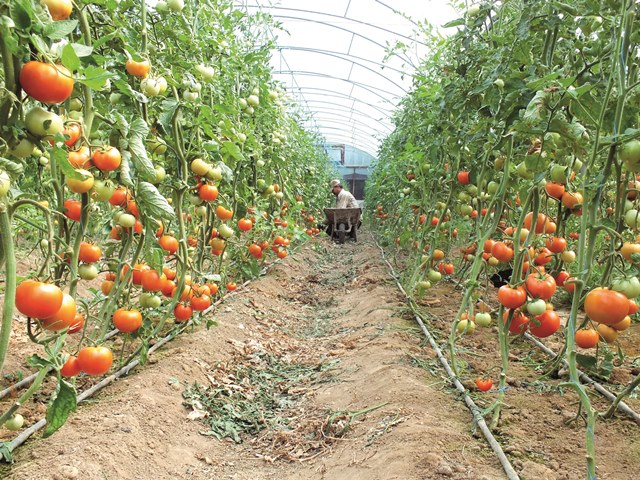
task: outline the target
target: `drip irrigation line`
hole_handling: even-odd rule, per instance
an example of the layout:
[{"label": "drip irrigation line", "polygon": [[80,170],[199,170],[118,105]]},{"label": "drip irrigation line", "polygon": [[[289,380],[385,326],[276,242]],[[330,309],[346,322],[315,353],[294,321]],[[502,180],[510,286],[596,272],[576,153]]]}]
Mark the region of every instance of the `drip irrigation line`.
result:
[{"label": "drip irrigation line", "polygon": [[[471,399],[466,390],[453,371],[434,338],[419,315],[414,312],[415,318],[423,333],[436,353],[440,362],[459,393],[463,395],[464,401],[466,405],[471,412],[475,421],[489,445],[499,460],[509,480],[519,480],[520,478],[506,456],[500,444],[493,435],[475,402]],[[406,292],[400,283],[393,267],[390,262],[386,259],[383,248],[374,240],[381,252],[382,258],[390,270],[390,274],[410,305],[410,299]]]},{"label": "drip irrigation line", "polygon": [[[103,388],[122,377],[127,375],[132,369],[139,365],[140,359],[136,358],[116,372],[81,393],[77,398],[77,403],[79,404],[92,396]],[[43,418],[23,431],[8,444],[9,452],[13,452],[17,448],[23,444],[34,434],[44,428],[47,422],[45,418]],[[261,270],[258,276],[254,279],[249,279],[239,286],[237,290],[227,293],[202,313],[203,316],[210,312],[217,306],[223,303],[225,299],[232,297],[241,291],[253,281],[258,279],[267,274],[270,270],[282,261],[278,259]],[[182,330],[173,332],[162,338],[149,348],[148,355],[152,354],[156,350],[176,337],[194,323],[193,320],[189,320]],[[109,333],[113,337],[118,331],[117,329]],[[0,451],[0,461],[6,460]],[[27,382],[28,377],[17,383]],[[27,384],[33,382],[31,378]],[[17,384],[8,389],[14,388]]]},{"label": "drip irrigation line", "polygon": [[[0,391],[0,400],[30,385],[35,379],[38,375],[39,371],[24,378],[18,382]],[[116,328],[105,335],[105,340],[109,339],[116,335],[119,332]],[[48,371],[52,369],[51,367],[48,367]]]},{"label": "drip irrigation line", "polygon": [[[592,385],[597,392],[612,402],[616,400],[616,396],[599,383],[580,370],[578,370],[579,379],[586,385]],[[555,358],[558,354],[552,350],[539,340],[527,332],[523,335],[526,339],[535,345],[550,357]],[[640,415],[625,403],[620,401],[617,408],[627,415],[638,424],[640,424]],[[563,360],[563,366],[568,367],[566,360]]]}]

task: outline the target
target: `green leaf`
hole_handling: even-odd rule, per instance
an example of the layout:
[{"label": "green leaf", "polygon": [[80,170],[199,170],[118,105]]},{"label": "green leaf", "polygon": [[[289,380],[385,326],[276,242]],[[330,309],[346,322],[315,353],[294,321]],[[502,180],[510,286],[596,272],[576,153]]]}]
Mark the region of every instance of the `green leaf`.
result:
[{"label": "green leaf", "polygon": [[592,370],[596,367],[597,361],[598,360],[594,357],[589,355],[580,354],[576,354],[576,360],[579,365],[584,368],[588,370]]},{"label": "green leaf", "polygon": [[31,26],[32,22],[31,17],[32,10],[31,13],[24,4],[20,1],[15,0],[9,3],[10,7],[10,14],[17,28],[23,30],[28,30]]},{"label": "green leaf", "polygon": [[46,417],[47,424],[44,431],[43,436],[45,438],[51,435],[61,427],[65,423],[68,418],[69,414],[75,411],[77,406],[77,401],[75,388],[70,384],[61,378],[59,378],[53,400],[50,404],[47,410]]},{"label": "green leaf", "polygon": [[0,460],[2,460],[6,463],[13,463],[13,457],[10,442],[4,442],[0,443]]},{"label": "green leaf", "polygon": [[23,165],[2,157],[0,157],[0,169],[7,171],[11,176],[16,177],[23,173],[24,169]]},{"label": "green leaf", "polygon": [[113,82],[116,87],[121,92],[128,96],[133,98],[141,103],[147,103],[148,101],[146,96],[140,92],[133,90],[131,86],[123,79],[118,79]]},{"label": "green leaf", "polygon": [[174,99],[168,99],[162,102],[162,112],[159,117],[159,122],[163,127],[165,131],[170,132],[172,131],[172,120],[176,110],[180,104]]},{"label": "green leaf", "polygon": [[35,367],[46,368],[50,366],[53,366],[52,362],[36,354],[33,354],[33,355],[27,358],[27,364],[32,367]]},{"label": "green leaf", "polygon": [[63,47],[62,54],[61,61],[62,59],[62,64],[72,72],[74,72],[78,70],[80,66],[80,61],[72,45],[68,44]]},{"label": "green leaf", "polygon": [[87,57],[91,55],[93,51],[93,47],[87,45],[74,43],[70,43],[70,44],[78,57],[82,58],[83,57]]},{"label": "green leaf", "polygon": [[149,130],[147,124],[142,118],[139,117],[134,119],[130,126],[130,131],[129,144],[128,148],[131,154],[133,163],[138,174],[144,179],[151,180],[155,179],[156,174],[154,164],[149,160],[144,142],[144,141],[148,134]]},{"label": "green leaf", "polygon": [[448,28],[457,26],[461,26],[465,24],[465,19],[463,18],[458,18],[458,19],[445,23],[447,24],[442,25],[442,28]]},{"label": "green leaf", "polygon": [[142,366],[146,364],[148,360],[148,355],[149,345],[148,340],[145,339],[142,343],[141,347],[140,356],[139,355],[140,360],[139,364]]},{"label": "green leaf", "polygon": [[[122,155],[122,161],[120,169],[120,179],[122,183],[126,186],[130,188],[134,188],[134,185],[130,175],[130,170],[131,154],[126,150],[120,146],[120,150]],[[122,139],[123,142],[127,140]]]},{"label": "green leaf", "polygon": [[104,35],[99,38],[93,42],[93,45],[94,49],[97,49],[104,44],[105,44],[114,38],[120,33],[116,30],[106,35]]},{"label": "green leaf", "polygon": [[37,51],[41,54],[45,56],[50,54],[50,49],[48,45],[43,38],[38,35],[33,34],[30,36],[31,42]]},{"label": "green leaf", "polygon": [[147,215],[157,219],[175,220],[175,213],[165,197],[161,195],[157,188],[153,184],[142,181],[138,185],[136,199],[140,205],[142,211]]},{"label": "green leaf", "polygon": [[57,147],[55,147],[53,152],[52,159],[58,166],[66,177],[69,178],[79,180],[84,180],[89,177],[81,173],[71,164],[68,158],[68,152],[64,149]]},{"label": "green leaf", "polygon": [[226,158],[231,157],[239,161],[245,160],[244,157],[239,147],[234,142],[228,141],[223,143],[221,149],[224,156],[226,153]]},{"label": "green leaf", "polygon": [[105,70],[101,68],[90,65],[83,69],[83,77],[77,79],[79,82],[93,89],[99,90],[103,88],[106,84],[107,80],[114,78],[114,74]]},{"label": "green leaf", "polygon": [[79,20],[61,20],[46,24],[44,28],[43,35],[52,40],[59,40],[65,37],[75,30]]}]

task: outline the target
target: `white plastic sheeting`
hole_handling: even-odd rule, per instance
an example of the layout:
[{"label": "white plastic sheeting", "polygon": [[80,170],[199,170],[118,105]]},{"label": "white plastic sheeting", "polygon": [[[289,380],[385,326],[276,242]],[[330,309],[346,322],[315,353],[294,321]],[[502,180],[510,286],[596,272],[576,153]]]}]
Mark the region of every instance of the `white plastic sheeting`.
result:
[{"label": "white plastic sheeting", "polygon": [[[380,141],[393,130],[390,118],[399,101],[411,87],[414,68],[428,51],[417,32],[416,22],[426,21],[436,27],[458,17],[446,0],[244,0],[238,7],[253,12],[260,10],[271,14],[282,24],[282,31],[275,31],[278,49],[272,60],[275,78],[284,84],[290,97],[308,114],[306,127],[318,131],[328,142],[349,144],[376,156]],[[407,47],[403,51],[386,59],[388,49],[399,43]]]}]

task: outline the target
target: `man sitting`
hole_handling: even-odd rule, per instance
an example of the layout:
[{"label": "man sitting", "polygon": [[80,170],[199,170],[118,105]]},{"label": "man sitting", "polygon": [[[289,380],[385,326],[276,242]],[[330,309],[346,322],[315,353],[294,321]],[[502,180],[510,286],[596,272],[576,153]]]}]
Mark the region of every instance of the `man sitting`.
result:
[{"label": "man sitting", "polygon": [[331,186],[332,192],[336,197],[336,208],[360,208],[354,196],[349,192],[344,190],[339,180],[336,179],[331,181]]}]

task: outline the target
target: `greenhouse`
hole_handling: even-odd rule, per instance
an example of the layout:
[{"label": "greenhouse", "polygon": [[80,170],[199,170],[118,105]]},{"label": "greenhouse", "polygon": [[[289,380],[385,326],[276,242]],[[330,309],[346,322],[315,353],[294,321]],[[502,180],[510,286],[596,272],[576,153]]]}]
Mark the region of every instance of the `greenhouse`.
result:
[{"label": "greenhouse", "polygon": [[640,5],[630,1],[462,1],[429,0],[0,0],[0,478],[11,480],[136,479],[424,480],[428,479],[635,480],[640,466],[640,305]]}]

